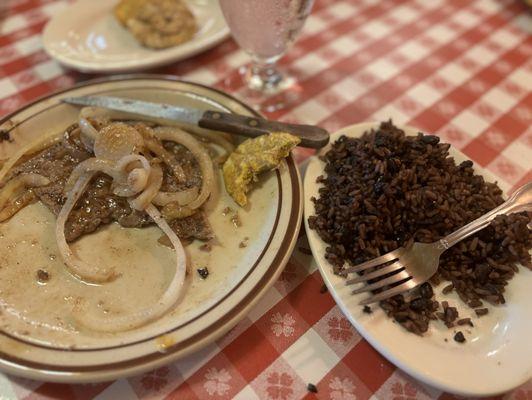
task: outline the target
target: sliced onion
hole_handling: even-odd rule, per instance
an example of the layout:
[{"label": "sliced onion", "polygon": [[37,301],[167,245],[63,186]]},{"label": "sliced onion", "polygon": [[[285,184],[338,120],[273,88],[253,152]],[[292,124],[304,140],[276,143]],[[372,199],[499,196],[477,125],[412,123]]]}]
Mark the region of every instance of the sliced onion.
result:
[{"label": "sliced onion", "polygon": [[98,135],[98,132],[88,120],[82,117],[80,117],[78,121],[79,126],[81,131],[80,135],[80,139],[83,144],[88,151],[93,151],[95,141]]},{"label": "sliced onion", "polygon": [[119,182],[125,182],[127,174],[118,172],[113,161],[96,158],[93,157],[81,162],[75,167],[65,185],[64,189],[64,193],[70,192],[81,176],[89,172],[102,172],[110,176],[115,180]]},{"label": "sliced onion", "polygon": [[178,237],[161,215],[155,206],[151,204],[146,207],[146,211],[154,221],[167,236],[170,240],[176,253],[176,269],[172,279],[162,296],[155,304],[128,315],[119,316],[113,315],[96,315],[92,313],[82,312],[77,312],[74,316],[81,325],[93,330],[103,332],[118,332],[133,329],[144,325],[163,316],[171,308],[176,304],[180,297],[185,279],[186,271],[186,255],[183,247]]},{"label": "sliced onion", "polygon": [[35,193],[30,189],[25,192],[20,196],[0,211],[0,223],[7,220],[16,214],[16,213],[36,199]]},{"label": "sliced onion", "polygon": [[151,172],[151,165],[148,160],[144,156],[137,154],[131,154],[123,157],[119,160],[117,161],[116,165],[116,169],[117,169],[124,172],[130,172],[126,170],[128,167],[132,162],[136,161],[140,162],[142,166],[147,172]]},{"label": "sliced onion", "polygon": [[189,208],[194,209],[199,208],[207,199],[213,189],[214,183],[214,174],[212,161],[206,150],[193,136],[178,128],[172,127],[159,127],[154,129],[155,134],[160,140],[173,141],[186,147],[196,158],[199,164],[202,174],[202,186],[199,195],[195,200],[188,204]]},{"label": "sliced onion", "polygon": [[194,132],[194,134],[211,143],[217,144],[226,150],[227,153],[230,153],[234,151],[235,147],[232,143],[219,132],[215,132],[203,130],[201,131]]},{"label": "sliced onion", "polygon": [[142,148],[144,144],[143,138],[137,130],[131,126],[120,122],[114,122],[102,128],[99,132],[94,143],[94,154],[97,158],[117,161],[121,158],[136,152]]},{"label": "sliced onion", "polygon": [[13,154],[3,165],[0,171],[0,182],[2,181],[12,167],[25,155],[29,153],[33,153],[39,151],[52,145],[61,140],[64,132],[56,133],[58,132],[54,132],[45,135],[31,142],[24,146]]},{"label": "sliced onion", "polygon": [[148,185],[142,193],[134,199],[129,200],[129,203],[132,208],[136,210],[145,210],[151,202],[158,192],[162,184],[163,176],[162,168],[158,165],[152,166],[148,181]]},{"label": "sliced onion", "polygon": [[[202,128],[196,125],[192,125],[184,124],[178,122],[174,124],[166,123],[160,125],[170,125],[175,126],[192,134],[206,140],[220,145],[228,150],[230,149],[225,147],[229,144],[229,147],[234,147],[232,143],[233,137],[232,135],[226,132],[219,131],[208,129]],[[221,139],[226,143],[222,143]]]},{"label": "sliced onion", "polygon": [[21,189],[44,186],[48,185],[50,181],[47,177],[34,173],[26,173],[18,175],[9,181],[0,191],[0,209],[2,209],[9,200],[18,195]]},{"label": "sliced onion", "polygon": [[187,205],[198,197],[199,190],[196,186],[192,188],[186,189],[176,192],[165,192],[159,191],[153,200],[153,204],[160,206],[164,206],[170,203],[176,203],[182,206]]},{"label": "sliced onion", "polygon": [[70,272],[75,276],[84,281],[92,283],[100,283],[107,282],[115,278],[116,274],[112,271],[99,269],[80,260],[72,251],[66,241],[64,230],[65,230],[65,225],[69,215],[79,198],[94,175],[94,172],[88,172],[81,175],[74,185],[72,189],[68,194],[66,201],[58,215],[56,222],[56,228],[55,232],[57,245],[63,260]]},{"label": "sliced onion", "polygon": [[153,129],[147,126],[139,124],[140,125],[139,130],[144,139],[144,143],[147,149],[151,151],[167,165],[178,182],[184,182],[186,178],[185,174],[181,166],[176,159],[169,151],[165,149],[160,141],[154,136]]},{"label": "sliced onion", "polygon": [[[151,166],[149,162],[145,157],[138,154],[132,154],[122,158],[116,163],[115,168],[119,172],[123,174],[127,174],[126,182],[113,182],[118,184],[112,189],[115,194],[123,197],[127,197],[135,195],[143,190],[148,183],[148,180],[151,173]],[[136,164],[140,164],[141,168],[137,167]],[[128,169],[133,166],[132,170]]]}]

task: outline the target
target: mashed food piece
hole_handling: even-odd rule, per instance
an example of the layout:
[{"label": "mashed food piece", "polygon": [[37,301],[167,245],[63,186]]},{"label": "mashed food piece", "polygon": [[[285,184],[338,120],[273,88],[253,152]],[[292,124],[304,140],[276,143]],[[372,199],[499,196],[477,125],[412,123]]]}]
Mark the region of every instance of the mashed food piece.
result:
[{"label": "mashed food piece", "polygon": [[227,191],[240,206],[244,206],[248,203],[246,194],[250,189],[251,183],[257,180],[258,175],[263,172],[274,169],[278,167],[283,158],[287,157],[292,149],[300,142],[299,138],[288,133],[278,132],[260,136],[256,138],[246,140],[238,146],[223,165],[223,174],[225,186]]},{"label": "mashed food piece", "polygon": [[119,22],[126,27],[141,44],[149,48],[160,49],[177,45],[185,42],[191,39],[197,31],[197,24],[194,16],[183,0],[123,0],[114,8],[115,15]]}]

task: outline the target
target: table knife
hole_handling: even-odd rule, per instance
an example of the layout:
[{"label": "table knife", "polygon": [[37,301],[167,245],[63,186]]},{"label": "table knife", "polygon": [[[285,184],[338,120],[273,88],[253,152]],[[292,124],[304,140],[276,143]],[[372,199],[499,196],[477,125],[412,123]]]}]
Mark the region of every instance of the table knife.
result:
[{"label": "table knife", "polygon": [[299,146],[313,148],[321,148],[329,142],[329,133],[324,129],[316,126],[284,123],[261,118],[210,110],[204,110],[161,103],[156,103],[124,98],[101,96],[83,96],[81,97],[69,97],[61,100],[66,103],[75,105],[97,107],[149,117],[180,122],[195,125],[204,128],[250,137],[254,137],[273,132],[285,132],[297,136],[301,139]]}]

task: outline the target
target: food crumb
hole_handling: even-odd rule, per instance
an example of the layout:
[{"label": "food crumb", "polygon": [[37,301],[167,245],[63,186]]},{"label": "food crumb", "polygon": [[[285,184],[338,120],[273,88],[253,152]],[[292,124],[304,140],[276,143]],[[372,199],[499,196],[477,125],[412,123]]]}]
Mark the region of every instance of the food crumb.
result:
[{"label": "food crumb", "polygon": [[372,310],[370,306],[366,305],[363,308],[363,312],[367,314],[372,314],[373,311]]},{"label": "food crumb", "polygon": [[466,340],[462,332],[460,331],[458,331],[454,336],[454,340],[457,342],[462,343],[466,341]]},{"label": "food crumb", "polygon": [[47,271],[40,269],[37,272],[37,278],[39,283],[44,283],[48,282],[50,278],[50,274]]},{"label": "food crumb", "polygon": [[12,142],[13,141],[10,135],[9,131],[5,130],[0,130],[0,143],[4,141]]},{"label": "food crumb", "polygon": [[210,252],[212,249],[212,245],[209,243],[205,243],[203,244],[198,248],[202,251],[206,252]]},{"label": "food crumb", "polygon": [[249,238],[247,237],[245,237],[239,244],[239,248],[243,248],[247,247]]},{"label": "food crumb", "polygon": [[222,212],[222,215],[225,216],[232,212],[233,211],[232,208],[228,207],[225,207]]},{"label": "food crumb", "polygon": [[209,273],[209,272],[207,267],[201,267],[203,268],[198,268],[197,271],[200,276],[202,279],[206,279],[208,277]]},{"label": "food crumb", "polygon": [[234,226],[238,228],[239,227],[242,225],[240,218],[237,212],[235,212],[231,218],[231,222],[232,222]]},{"label": "food crumb", "polygon": [[476,315],[480,317],[481,316],[488,314],[488,308],[482,308],[478,309],[475,309],[475,311]]},{"label": "food crumb", "polygon": [[322,293],[322,294],[328,291],[328,289],[326,285],[324,284],[323,284],[320,289],[320,293]]},{"label": "food crumb", "polygon": [[313,393],[317,393],[318,391],[317,387],[313,384],[312,383],[308,383],[307,385],[307,389],[308,391]]}]

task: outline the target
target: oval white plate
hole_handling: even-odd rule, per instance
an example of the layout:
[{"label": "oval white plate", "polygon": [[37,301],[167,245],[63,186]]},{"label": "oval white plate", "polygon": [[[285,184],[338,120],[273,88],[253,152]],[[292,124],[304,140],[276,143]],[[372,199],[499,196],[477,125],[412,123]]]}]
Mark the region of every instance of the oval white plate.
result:
[{"label": "oval white plate", "polygon": [[[508,304],[498,307],[491,307],[488,315],[477,319],[471,309],[464,307],[456,295],[441,297],[441,289],[446,283],[435,289],[437,300],[445,299],[458,308],[461,317],[471,316],[475,326],[469,333],[462,327],[467,339],[466,344],[458,344],[453,339],[453,329],[447,329],[441,322],[432,322],[428,332],[422,337],[409,333],[397,324],[393,323],[378,306],[372,305],[373,314],[363,313],[359,303],[367,294],[351,295],[352,287],[346,287],[344,279],[333,274],[332,267],[324,257],[326,245],[315,231],[308,228],[308,217],[314,214],[314,205],[310,199],[319,196],[316,178],[324,173],[324,163],[315,155],[308,164],[304,180],[304,190],[305,226],[311,248],[325,282],[342,311],[365,339],[390,361],[417,379],[445,391],[466,396],[485,396],[503,393],[512,389],[532,378],[532,347],[529,342],[532,329],[532,291],[532,272],[522,267],[517,275],[510,281],[505,296]],[[341,136],[359,137],[366,131],[379,125],[375,123],[363,123],[344,128],[331,136],[331,143]],[[468,158],[452,147],[450,153],[458,163]],[[475,165],[476,173],[483,175],[487,181],[495,181],[491,175]],[[407,135],[415,135],[419,130],[409,127],[403,127]],[[319,153],[323,154],[329,149],[330,144]]]},{"label": "oval white plate", "polygon": [[[170,278],[173,264],[173,251],[156,243],[161,234],[156,227],[141,229],[123,229],[114,223],[72,244],[84,259],[111,263],[121,272],[121,278],[99,287],[84,285],[64,271],[53,237],[54,217],[39,203],[28,206],[7,222],[0,224],[0,248],[12,250],[0,252],[0,370],[34,379],[68,382],[90,382],[113,379],[142,372],[173,361],[210,343],[226,332],[241,319],[275,281],[290,256],[296,241],[302,215],[302,193],[298,170],[291,156],[275,171],[264,175],[250,194],[250,207],[238,208],[221,188],[222,201],[218,202],[209,217],[218,242],[209,253],[199,250],[200,243],[195,242],[186,247],[193,272],[182,301],[164,317],[142,328],[114,335],[106,335],[57,329],[56,316],[68,324],[71,319],[70,300],[81,295],[95,303],[101,299],[114,310],[135,309],[157,299]],[[142,75],[93,81],[44,98],[1,120],[0,128],[8,131],[12,141],[0,142],[0,161],[35,136],[49,132],[60,132],[77,120],[78,108],[60,102],[62,97],[105,94],[207,109],[230,111],[245,115],[257,115],[254,111],[226,94],[203,86],[156,76]],[[227,205],[238,211],[243,226],[235,227],[224,210]],[[45,268],[52,278],[46,285],[38,285],[35,278],[38,268]],[[208,266],[210,273],[207,279],[201,280],[195,269]],[[24,317],[41,324],[41,328],[24,323]],[[248,246],[243,249],[238,244],[247,237]]]},{"label": "oval white plate", "polygon": [[187,1],[198,22],[199,29],[193,39],[180,45],[160,50],[149,49],[142,46],[135,39],[114,17],[113,8],[118,0],[78,0],[49,21],[43,32],[43,44],[47,53],[65,66],[84,72],[117,72],[134,71],[166,65],[189,57],[214,46],[230,35],[217,0],[191,0]]}]

